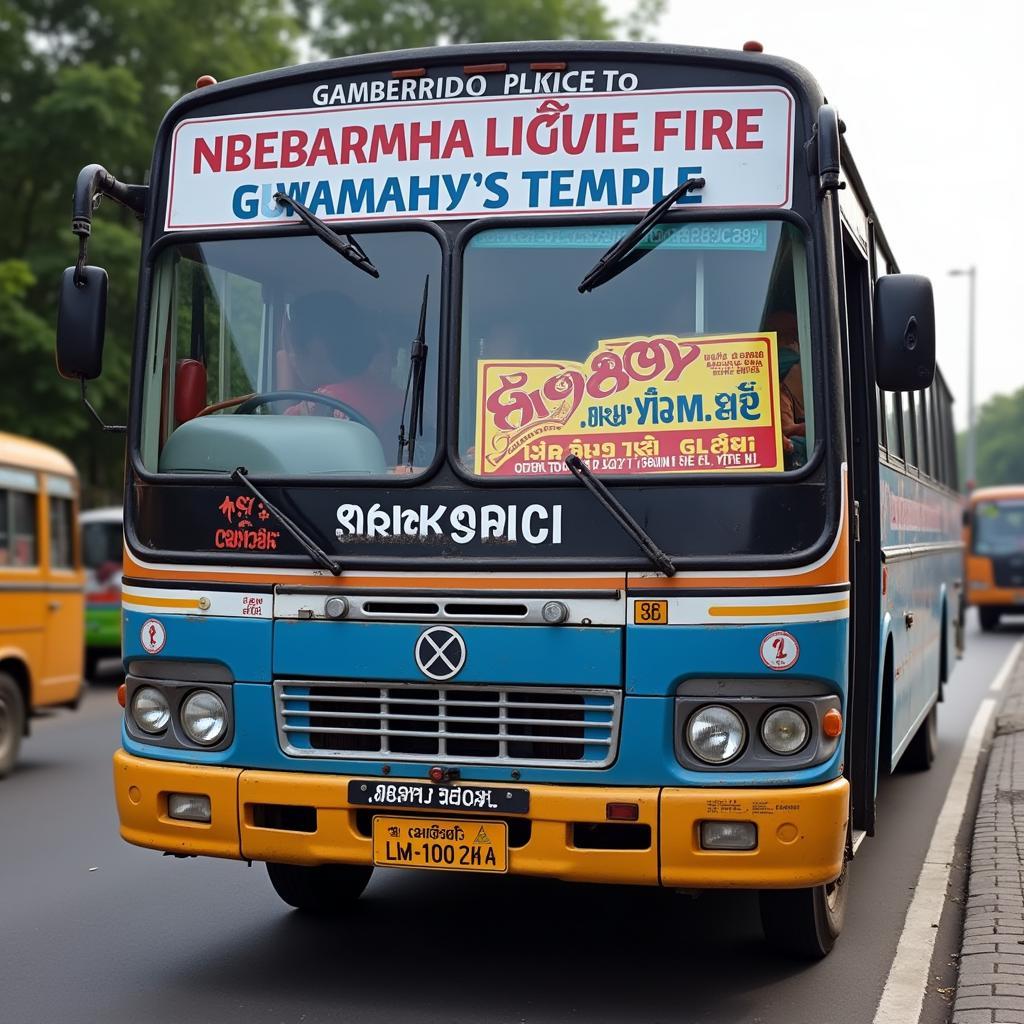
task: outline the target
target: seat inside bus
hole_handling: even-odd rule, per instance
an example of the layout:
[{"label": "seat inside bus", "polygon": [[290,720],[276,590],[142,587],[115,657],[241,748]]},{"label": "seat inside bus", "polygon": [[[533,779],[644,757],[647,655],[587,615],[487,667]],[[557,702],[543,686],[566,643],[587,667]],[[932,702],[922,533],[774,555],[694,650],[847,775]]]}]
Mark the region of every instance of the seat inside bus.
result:
[{"label": "seat inside bus", "polygon": [[236,415],[199,416],[181,424],[167,439],[159,459],[159,471],[166,472],[230,473],[240,466],[255,476],[321,475],[383,475],[387,469],[381,441],[372,430],[362,424],[333,417]]}]

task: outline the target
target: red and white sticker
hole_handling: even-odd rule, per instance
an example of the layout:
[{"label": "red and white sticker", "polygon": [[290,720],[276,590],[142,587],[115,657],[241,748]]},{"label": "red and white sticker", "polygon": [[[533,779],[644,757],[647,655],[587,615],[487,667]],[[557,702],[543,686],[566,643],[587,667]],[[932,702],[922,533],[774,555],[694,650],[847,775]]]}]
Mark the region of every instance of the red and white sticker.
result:
[{"label": "red and white sticker", "polygon": [[143,624],[140,631],[140,639],[143,648],[150,654],[157,654],[164,648],[166,641],[166,629],[159,619],[149,618]]},{"label": "red and white sticker", "polygon": [[795,637],[787,631],[778,630],[767,634],[760,643],[760,656],[763,663],[770,669],[777,671],[784,671],[796,664],[799,656],[799,645]]}]

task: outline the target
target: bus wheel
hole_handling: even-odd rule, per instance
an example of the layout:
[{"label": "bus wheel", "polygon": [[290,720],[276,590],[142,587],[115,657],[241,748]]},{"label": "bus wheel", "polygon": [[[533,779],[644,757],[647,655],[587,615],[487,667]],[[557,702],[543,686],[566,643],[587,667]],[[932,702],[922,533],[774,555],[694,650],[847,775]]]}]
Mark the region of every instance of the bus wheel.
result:
[{"label": "bus wheel", "polygon": [[846,907],[847,867],[845,861],[842,873],[834,882],[806,889],[790,890],[761,890],[759,899],[762,928],[769,944],[792,955],[808,959],[821,959],[830,952],[843,927]]},{"label": "bus wheel", "polygon": [[938,744],[937,721],[937,705],[934,705],[926,718],[920,725],[917,731],[905,750],[900,760],[900,767],[912,771],[925,771],[931,768],[935,758]]},{"label": "bus wheel", "polygon": [[981,630],[988,632],[992,631],[997,627],[1000,617],[1000,613],[998,609],[986,606],[979,606],[979,615]]},{"label": "bus wheel", "polygon": [[0,779],[10,773],[17,757],[25,725],[25,709],[20,690],[14,680],[8,674],[0,673]]},{"label": "bus wheel", "polygon": [[327,915],[339,914],[361,895],[370,880],[373,870],[372,865],[331,864],[309,867],[272,862],[267,862],[266,866],[270,880],[278,896],[289,905],[305,912]]}]

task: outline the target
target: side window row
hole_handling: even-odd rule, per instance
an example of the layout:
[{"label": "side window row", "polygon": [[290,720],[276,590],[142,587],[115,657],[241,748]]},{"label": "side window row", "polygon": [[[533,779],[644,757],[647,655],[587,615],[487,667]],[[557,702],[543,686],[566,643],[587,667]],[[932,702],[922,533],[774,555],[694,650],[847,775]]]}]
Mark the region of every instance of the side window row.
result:
[{"label": "side window row", "polygon": [[[38,495],[27,491],[0,488],[0,567],[31,567],[38,565]],[[74,524],[72,499],[52,495],[49,499],[50,562],[51,568],[70,569],[74,567]]]},{"label": "side window row", "polygon": [[889,456],[903,461],[908,468],[917,468],[921,475],[932,479],[954,490],[958,488],[958,480],[951,396],[945,383],[938,371],[930,388],[915,392],[878,392],[879,414],[879,444],[886,449]]}]

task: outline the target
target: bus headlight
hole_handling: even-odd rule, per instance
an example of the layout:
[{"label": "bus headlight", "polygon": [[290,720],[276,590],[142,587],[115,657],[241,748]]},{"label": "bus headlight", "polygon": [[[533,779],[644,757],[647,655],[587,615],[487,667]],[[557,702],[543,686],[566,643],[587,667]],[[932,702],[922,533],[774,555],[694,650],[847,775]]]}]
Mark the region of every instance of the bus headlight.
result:
[{"label": "bus headlight", "polygon": [[722,705],[708,705],[695,712],[688,721],[686,729],[686,742],[693,754],[702,761],[711,764],[724,764],[734,759],[742,752],[746,738],[746,730],[743,720],[736,712]]},{"label": "bus headlight", "polygon": [[787,707],[780,707],[772,710],[765,717],[761,726],[761,737],[766,747],[774,753],[782,755],[794,754],[802,750],[810,737],[810,729],[806,718],[797,710]]},{"label": "bus headlight", "polygon": [[132,718],[139,729],[146,733],[153,735],[163,732],[167,727],[170,720],[170,708],[166,696],[158,689],[146,686],[137,690],[131,702],[131,712]]},{"label": "bus headlight", "polygon": [[207,690],[197,690],[188,696],[181,706],[180,717],[181,725],[188,738],[199,745],[211,745],[217,743],[224,735],[227,727],[228,717],[227,707],[222,699],[216,694]]}]

